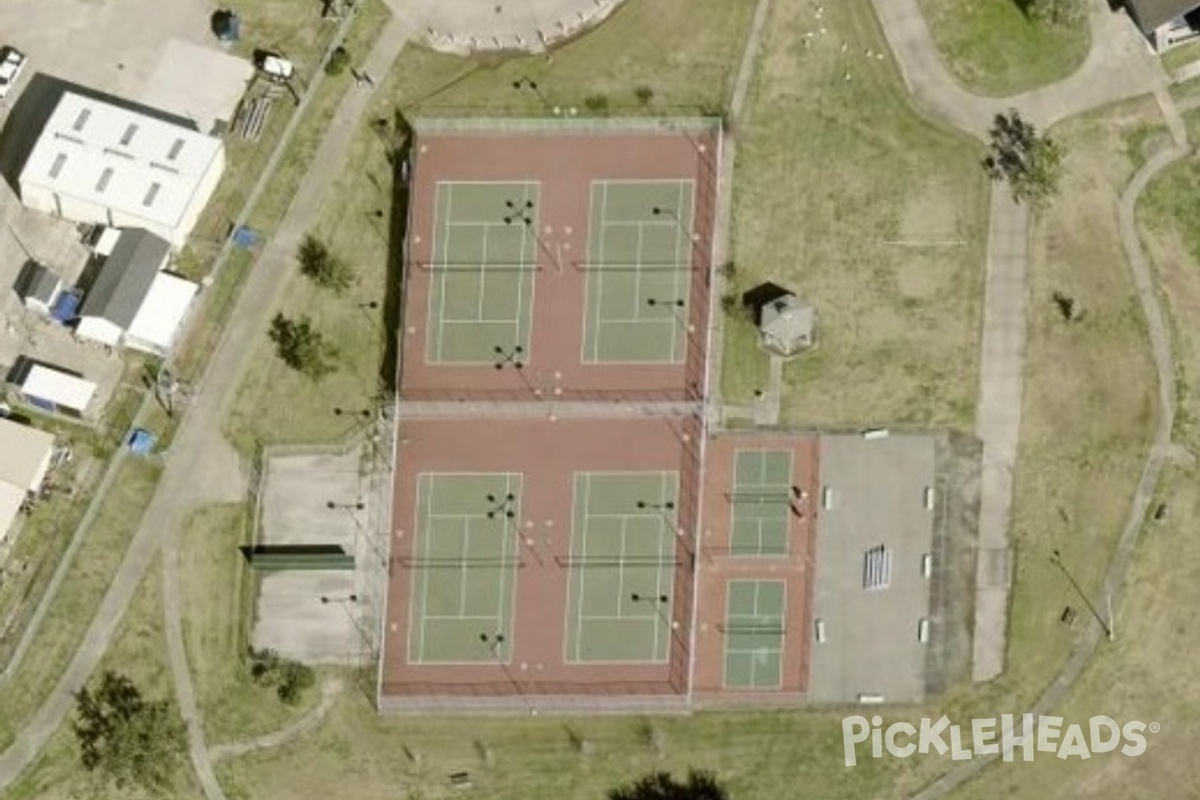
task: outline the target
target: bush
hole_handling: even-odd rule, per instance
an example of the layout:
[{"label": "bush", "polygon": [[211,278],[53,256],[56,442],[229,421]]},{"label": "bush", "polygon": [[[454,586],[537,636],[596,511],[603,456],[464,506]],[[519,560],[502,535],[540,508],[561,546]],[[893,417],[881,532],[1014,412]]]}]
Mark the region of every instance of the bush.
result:
[{"label": "bush", "polygon": [[315,674],[311,667],[296,661],[283,658],[276,652],[269,649],[257,650],[250,648],[248,664],[252,680],[258,685],[266,687],[274,687],[280,700],[287,705],[295,705],[299,702],[306,690],[315,685]]},{"label": "bush", "polygon": [[601,94],[589,95],[584,100],[584,106],[589,110],[596,114],[603,115],[607,114],[609,109],[609,101],[607,95]]},{"label": "bush", "polygon": [[330,76],[337,76],[345,72],[349,66],[350,60],[350,56],[347,50],[343,47],[338,47],[331,53],[329,58],[325,65],[324,72]]},{"label": "bush", "polygon": [[643,105],[648,105],[654,97],[654,90],[648,86],[643,85],[635,88],[634,94],[639,102]]}]

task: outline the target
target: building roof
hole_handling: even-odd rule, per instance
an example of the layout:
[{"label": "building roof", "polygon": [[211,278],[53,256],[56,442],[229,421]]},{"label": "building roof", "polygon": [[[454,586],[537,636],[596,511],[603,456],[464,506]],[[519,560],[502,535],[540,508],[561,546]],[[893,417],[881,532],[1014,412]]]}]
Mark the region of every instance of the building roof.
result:
[{"label": "building roof", "polygon": [[58,369],[35,363],[28,370],[20,385],[21,393],[28,397],[46,401],[81,412],[86,410],[97,390],[97,384]]},{"label": "building roof", "polygon": [[32,186],[122,212],[168,228],[178,226],[192,199],[199,182],[222,151],[222,141],[179,124],[93,98],[67,92],[63,94],[33,148],[20,175],[21,187]]},{"label": "building roof", "polygon": [[797,299],[794,295],[789,294],[773,300],[761,309],[761,329],[764,334],[784,346],[789,352],[797,346],[806,346],[811,342],[815,321],[815,313],[813,308]]},{"label": "building roof", "polygon": [[35,491],[39,488],[48,466],[54,442],[54,435],[0,417],[0,483],[18,487],[22,492]]},{"label": "building roof", "polygon": [[1135,19],[1146,32],[1150,32],[1162,25],[1200,7],[1200,0],[1125,0],[1125,4]]},{"label": "building roof", "polygon": [[80,317],[100,317],[123,329],[130,327],[150,292],[160,268],[165,264],[170,251],[170,243],[143,229],[128,229],[123,231],[112,252],[101,268],[80,309]]},{"label": "building roof", "polygon": [[19,514],[21,506],[25,499],[26,493],[6,483],[0,483],[0,541],[4,540],[8,531]]},{"label": "building roof", "polygon": [[39,301],[48,305],[54,300],[62,284],[60,277],[48,268],[35,262],[28,262],[20,274],[18,292],[22,299]]},{"label": "building roof", "polygon": [[137,342],[126,342],[135,346],[149,345],[152,349],[164,352],[170,349],[174,342],[180,326],[199,287],[195,283],[170,273],[158,272],[140,309],[126,331],[126,337]]}]

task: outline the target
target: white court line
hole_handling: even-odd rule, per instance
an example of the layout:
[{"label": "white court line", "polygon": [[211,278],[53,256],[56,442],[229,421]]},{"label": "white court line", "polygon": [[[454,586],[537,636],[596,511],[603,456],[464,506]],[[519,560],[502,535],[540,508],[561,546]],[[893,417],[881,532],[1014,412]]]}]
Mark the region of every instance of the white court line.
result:
[{"label": "white court line", "polygon": [[486,292],[486,267],[488,263],[488,240],[492,226],[488,225],[483,228],[482,249],[478,266],[477,303],[477,322],[484,322],[483,310],[484,308],[484,299]]},{"label": "white court line", "polygon": [[[575,631],[575,661],[581,661],[580,652],[583,635],[582,631],[585,577],[585,570],[577,567],[576,571],[578,575],[577,620]],[[592,477],[590,473],[585,473],[583,477],[584,481],[584,497],[582,505],[583,521],[583,534],[581,539],[582,551],[580,557],[586,559],[587,543],[589,538],[590,518],[588,511],[590,500],[591,483]]]},{"label": "white court line", "polygon": [[444,353],[445,331],[443,325],[443,319],[445,315],[446,291],[446,283],[449,272],[446,268],[449,262],[446,258],[450,233],[449,222],[452,218],[453,183],[448,185],[445,219],[443,221],[444,226],[443,239],[442,267],[439,271],[440,282],[437,334],[437,363],[442,363],[444,359]]},{"label": "white court line", "polygon": [[[532,342],[528,329],[523,336],[521,329],[524,312],[524,285],[526,278],[527,258],[526,249],[530,233],[528,225],[523,225],[521,233],[521,244],[520,253],[521,269],[517,283],[517,300],[515,312],[513,340],[521,345],[524,350],[524,360],[528,361],[532,358],[531,348]],[[533,200],[534,204],[534,225],[540,224],[540,201],[530,197],[530,183],[526,182],[523,186],[522,193],[522,202],[527,203]],[[531,295],[535,281],[531,279]],[[532,266],[536,267],[536,260]],[[533,328],[531,323],[528,328]]]}]

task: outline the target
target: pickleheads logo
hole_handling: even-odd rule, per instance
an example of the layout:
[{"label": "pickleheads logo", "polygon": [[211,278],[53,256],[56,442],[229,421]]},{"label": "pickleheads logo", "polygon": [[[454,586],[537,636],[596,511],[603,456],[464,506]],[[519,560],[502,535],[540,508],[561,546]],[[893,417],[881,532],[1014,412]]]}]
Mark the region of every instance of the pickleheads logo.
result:
[{"label": "pickleheads logo", "polygon": [[882,727],[882,717],[849,716],[842,720],[845,766],[856,766],[858,757],[857,746],[870,740],[871,758],[883,758],[884,751],[897,758],[934,752],[940,755],[950,754],[952,760],[969,760],[975,756],[1002,754],[1004,761],[1013,761],[1018,750],[1022,752],[1025,761],[1033,761],[1035,753],[1054,753],[1060,760],[1075,757],[1085,760],[1096,754],[1119,750],[1124,756],[1135,757],[1145,752],[1147,744],[1146,733],[1156,734],[1160,728],[1157,722],[1128,721],[1122,725],[1109,716],[1093,716],[1084,724],[1071,724],[1064,727],[1064,718],[1055,716],[1036,716],[1028,713],[1018,716],[1006,714],[997,719],[973,719],[969,727],[971,748],[963,748],[963,728],[943,716],[936,720],[922,719],[918,727],[906,722],[898,722]]}]

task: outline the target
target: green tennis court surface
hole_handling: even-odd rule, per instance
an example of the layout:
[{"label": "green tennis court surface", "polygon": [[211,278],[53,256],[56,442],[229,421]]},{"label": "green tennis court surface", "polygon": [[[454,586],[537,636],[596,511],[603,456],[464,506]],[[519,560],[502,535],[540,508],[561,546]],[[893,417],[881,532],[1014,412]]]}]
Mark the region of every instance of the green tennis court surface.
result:
[{"label": "green tennis court surface", "polygon": [[693,182],[692,181],[594,181],[591,187],[583,362],[678,363],[684,359],[688,331],[693,220]]},{"label": "green tennis court surface", "polygon": [[764,581],[746,580],[729,582],[727,587],[725,633],[725,687],[730,688],[777,688],[781,685],[785,597],[786,588],[784,581]]},{"label": "green tennis court surface", "polygon": [[678,482],[678,474],[654,472],[607,473],[584,472],[575,474],[571,556],[568,562],[569,588],[565,645],[567,662],[666,662],[671,633],[671,613],[677,526],[674,503]]},{"label": "green tennis court surface", "polygon": [[412,562],[412,600],[408,660],[413,663],[467,663],[499,659],[507,662],[511,645],[511,625],[519,531],[514,527],[519,519],[521,475],[508,473],[464,475],[422,472],[417,481],[416,528]]},{"label": "green tennis court surface", "polygon": [[732,516],[730,554],[741,556],[762,556],[785,554],[788,550],[788,536],[790,527],[792,472],[792,451],[738,450],[735,456],[735,471],[733,492],[731,496]]},{"label": "green tennis court surface", "polygon": [[429,363],[481,364],[496,362],[498,348],[511,353],[515,347],[528,354],[537,245],[536,239],[538,183],[470,183],[444,182],[437,184],[430,291],[426,358]]}]

